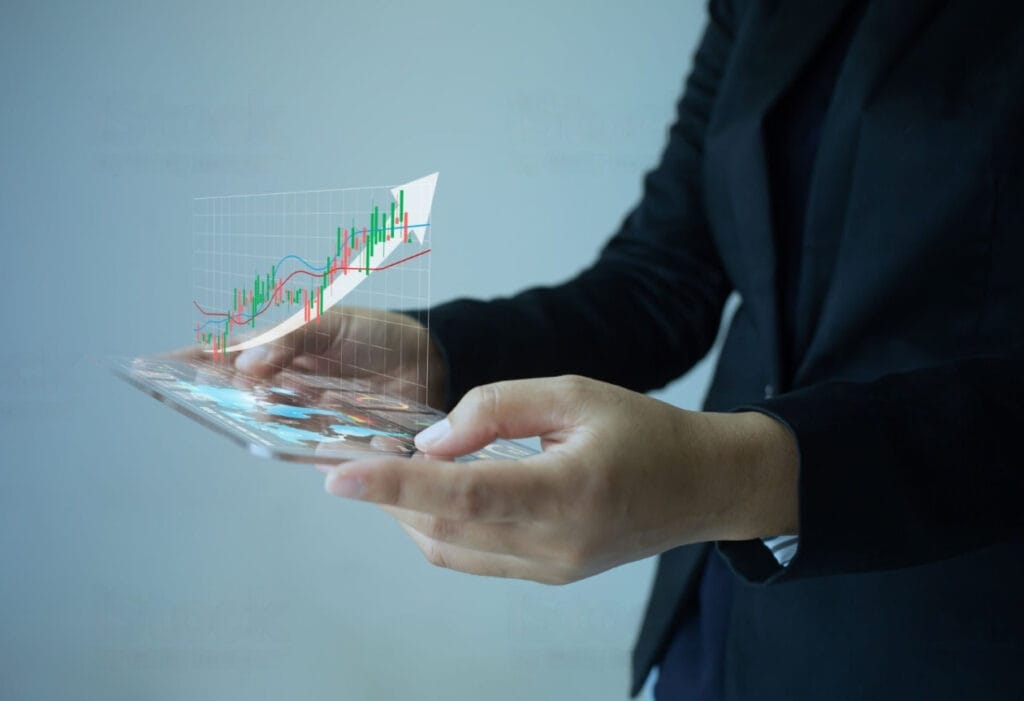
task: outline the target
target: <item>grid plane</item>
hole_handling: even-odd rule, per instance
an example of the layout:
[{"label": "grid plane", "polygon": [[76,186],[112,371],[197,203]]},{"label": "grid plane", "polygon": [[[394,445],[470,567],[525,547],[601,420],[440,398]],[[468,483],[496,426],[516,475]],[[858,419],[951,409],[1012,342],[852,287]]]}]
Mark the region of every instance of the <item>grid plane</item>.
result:
[{"label": "grid plane", "polygon": [[430,298],[431,207],[436,174],[400,185],[198,197],[193,200],[193,341],[216,361],[253,346],[269,346],[282,368],[291,366],[319,375],[360,377],[379,392],[426,401],[429,376],[427,337],[421,325],[430,321],[389,314],[387,310],[428,310]]}]

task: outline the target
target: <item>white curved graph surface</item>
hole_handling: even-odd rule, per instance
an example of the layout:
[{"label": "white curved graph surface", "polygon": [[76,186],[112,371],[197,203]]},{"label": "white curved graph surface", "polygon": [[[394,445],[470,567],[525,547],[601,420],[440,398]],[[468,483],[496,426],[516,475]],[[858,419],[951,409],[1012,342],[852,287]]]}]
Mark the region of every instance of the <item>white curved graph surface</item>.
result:
[{"label": "white curved graph surface", "polygon": [[[397,200],[402,189],[405,193],[405,211],[409,213],[410,220],[429,226],[431,209],[438,173],[434,173],[391,189],[392,196]],[[234,352],[256,347],[279,339],[308,323],[305,312],[301,310],[272,327],[252,337],[226,347],[220,352]],[[338,276],[323,292],[323,308],[326,309],[340,302],[358,286],[368,275],[350,274]],[[368,268],[380,268],[402,243],[401,237],[395,237],[376,246],[368,261]],[[356,267],[367,266],[366,253],[358,252],[352,255],[350,260],[344,261],[342,265]],[[418,226],[410,231],[422,245],[426,227]]]}]

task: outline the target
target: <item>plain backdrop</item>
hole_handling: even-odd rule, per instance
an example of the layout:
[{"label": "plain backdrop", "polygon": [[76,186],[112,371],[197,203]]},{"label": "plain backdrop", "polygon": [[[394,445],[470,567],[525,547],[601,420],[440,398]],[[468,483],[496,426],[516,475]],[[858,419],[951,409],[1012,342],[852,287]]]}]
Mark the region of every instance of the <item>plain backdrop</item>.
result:
[{"label": "plain backdrop", "polygon": [[[191,200],[194,196],[398,183],[437,170],[441,173],[433,211],[432,299],[507,294],[526,285],[561,281],[589,262],[639,195],[642,172],[655,164],[705,16],[702,2],[678,2],[296,2],[7,2],[0,5],[0,236],[3,258],[3,349],[0,353],[0,699],[616,699],[626,697],[628,657],[650,582],[653,561],[642,561],[566,587],[472,577],[430,567],[393,522],[375,508],[324,495],[319,472],[254,457],[115,379],[96,363],[106,354],[140,354],[191,342]],[[707,383],[707,362],[658,396],[686,408],[698,408]]]}]

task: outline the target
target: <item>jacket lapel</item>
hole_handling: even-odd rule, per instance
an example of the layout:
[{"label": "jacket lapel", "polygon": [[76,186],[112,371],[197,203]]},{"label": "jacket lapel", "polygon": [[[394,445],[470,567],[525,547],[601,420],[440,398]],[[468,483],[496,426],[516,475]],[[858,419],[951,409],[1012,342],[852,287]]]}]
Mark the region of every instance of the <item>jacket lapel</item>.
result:
[{"label": "jacket lapel", "polygon": [[776,256],[767,162],[763,133],[765,115],[797,77],[822,44],[848,4],[850,0],[796,0],[789,2],[755,2],[751,17],[743,22],[735,44],[735,51],[729,73],[739,78],[724,85],[716,111],[726,123],[717,137],[728,140],[728,147],[722,150],[731,160],[724,169],[730,176],[728,187],[736,232],[745,262],[744,304],[750,307],[756,320],[764,320],[757,331],[765,338],[770,356],[768,366],[771,384],[778,388],[782,382],[776,275]]},{"label": "jacket lapel", "polygon": [[794,378],[798,385],[814,355],[814,335],[824,307],[827,303],[830,283],[843,237],[847,235],[848,200],[852,185],[861,115],[872,96],[912,42],[935,14],[941,0],[901,0],[897,3],[875,2],[871,4],[853,38],[845,61],[837,80],[823,127],[807,202],[796,320],[795,358],[802,358]]}]

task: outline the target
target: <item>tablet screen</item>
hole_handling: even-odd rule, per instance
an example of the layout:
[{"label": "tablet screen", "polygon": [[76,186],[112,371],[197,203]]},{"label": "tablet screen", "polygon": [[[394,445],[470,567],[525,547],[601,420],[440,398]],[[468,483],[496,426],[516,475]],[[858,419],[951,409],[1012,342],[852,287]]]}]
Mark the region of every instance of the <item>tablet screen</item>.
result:
[{"label": "tablet screen", "polygon": [[[366,381],[324,377],[286,370],[269,379],[257,379],[235,371],[230,363],[156,356],[152,357],[112,359],[113,369],[130,383],[262,456],[307,462],[333,462],[385,454],[409,456],[416,452],[413,440],[416,433],[444,417],[443,413],[418,403],[374,392]],[[502,439],[462,459],[519,458],[536,453],[530,447]]]}]

